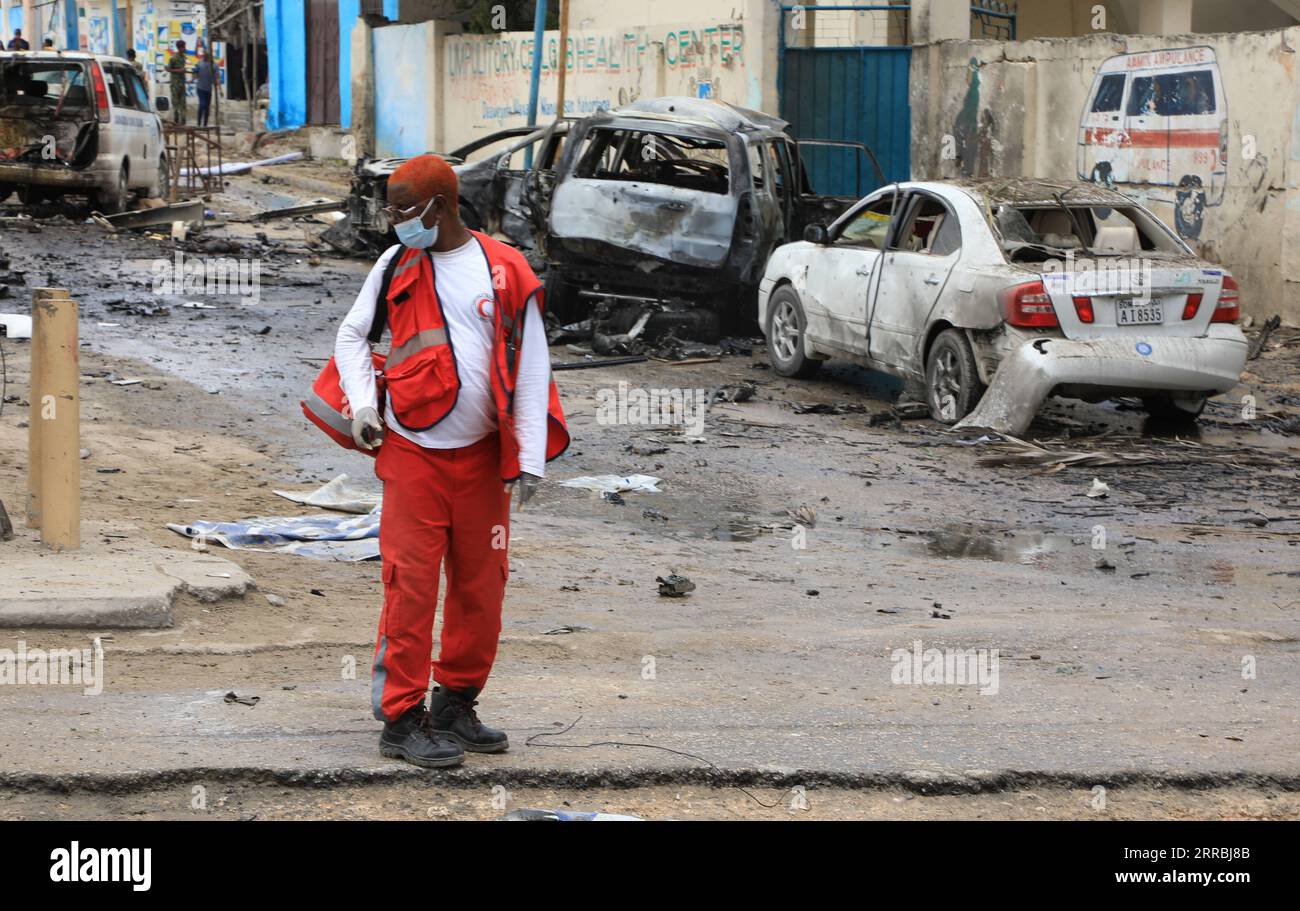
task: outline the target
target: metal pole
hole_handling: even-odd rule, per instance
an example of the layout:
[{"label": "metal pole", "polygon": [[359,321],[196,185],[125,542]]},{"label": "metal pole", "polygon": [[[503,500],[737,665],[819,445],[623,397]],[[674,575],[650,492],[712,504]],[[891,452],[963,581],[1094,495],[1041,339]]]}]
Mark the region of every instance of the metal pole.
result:
[{"label": "metal pole", "polygon": [[[547,11],[547,0],[536,0],[533,55],[528,113],[528,125],[533,126],[537,125],[537,115],[539,102],[541,70],[543,59],[543,44],[545,36],[545,26]],[[533,150],[530,146],[525,155],[525,170],[532,168]]]},{"label": "metal pole", "polygon": [[557,119],[565,117],[565,109],[567,78],[567,44],[569,32],[569,16],[571,0],[557,0],[560,4],[560,28],[558,62],[558,73],[556,115]]},{"label": "metal pole", "polygon": [[57,550],[77,550],[80,545],[80,468],[78,326],[77,306],[65,289],[42,289],[48,293],[33,300],[33,311],[42,311],[39,337],[33,336],[33,362],[40,360],[43,389],[39,415],[32,416],[31,427],[40,437],[39,507],[42,544]]}]

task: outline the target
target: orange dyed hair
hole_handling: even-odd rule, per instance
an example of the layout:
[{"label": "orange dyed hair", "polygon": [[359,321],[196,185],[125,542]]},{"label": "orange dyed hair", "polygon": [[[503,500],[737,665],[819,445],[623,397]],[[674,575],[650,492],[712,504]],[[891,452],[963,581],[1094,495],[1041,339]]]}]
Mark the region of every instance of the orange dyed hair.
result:
[{"label": "orange dyed hair", "polygon": [[389,186],[402,186],[423,201],[439,194],[444,197],[450,210],[454,212],[458,210],[458,178],[448,163],[439,156],[426,154],[409,159],[396,168],[389,179]]}]

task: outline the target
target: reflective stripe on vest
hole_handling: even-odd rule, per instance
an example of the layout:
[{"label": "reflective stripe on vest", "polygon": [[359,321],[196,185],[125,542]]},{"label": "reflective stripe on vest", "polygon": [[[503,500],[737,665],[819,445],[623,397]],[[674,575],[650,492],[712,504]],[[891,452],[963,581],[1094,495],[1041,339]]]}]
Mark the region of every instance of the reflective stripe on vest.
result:
[{"label": "reflective stripe on vest", "polygon": [[348,437],[352,437],[352,421],[328,404],[318,393],[313,390],[308,393],[304,403],[311,412],[315,416],[334,430]]},{"label": "reflective stripe on vest", "polygon": [[450,344],[446,328],[419,331],[400,345],[392,349],[388,356],[385,369],[391,371],[406,360],[428,348],[443,346]]}]

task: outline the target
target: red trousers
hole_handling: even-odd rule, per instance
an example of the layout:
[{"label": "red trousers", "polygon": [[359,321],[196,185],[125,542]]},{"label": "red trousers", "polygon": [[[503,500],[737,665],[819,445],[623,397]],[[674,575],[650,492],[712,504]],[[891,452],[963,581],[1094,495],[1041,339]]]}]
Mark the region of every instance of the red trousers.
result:
[{"label": "red trousers", "polygon": [[[376,474],[384,483],[380,540],[385,595],[372,671],[372,706],[376,719],[393,721],[424,699],[432,675],[437,684],[455,690],[484,688],[497,652],[508,567],[507,555],[510,496],[499,476],[497,434],[458,450],[427,450],[390,431],[376,459]],[[431,661],[433,632],[438,597],[440,568],[444,566],[447,582],[439,658]]]}]

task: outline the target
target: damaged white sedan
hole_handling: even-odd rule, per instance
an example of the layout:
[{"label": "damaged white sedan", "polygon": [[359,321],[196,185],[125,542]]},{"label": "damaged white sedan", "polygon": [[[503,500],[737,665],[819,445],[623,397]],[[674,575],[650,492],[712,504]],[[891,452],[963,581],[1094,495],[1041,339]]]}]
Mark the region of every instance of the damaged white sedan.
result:
[{"label": "damaged white sedan", "polygon": [[758,314],[774,369],[782,376],[810,376],[827,358],[843,359],[901,377],[941,422],[1017,435],[1026,429],[1044,400],[1053,394],[1099,402],[1115,396],[1139,396],[1152,416],[1194,419],[1210,396],[1229,391],[1238,383],[1248,351],[1241,328],[1238,285],[1228,271],[1200,259],[1150,211],[1121,193],[1090,183],[1023,179],[915,182],[891,185],[865,198],[829,226],[810,225],[802,242],[783,245],[770,258],[760,288]]}]

